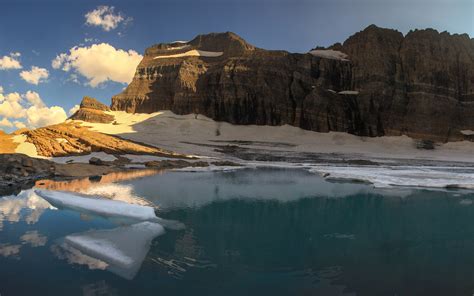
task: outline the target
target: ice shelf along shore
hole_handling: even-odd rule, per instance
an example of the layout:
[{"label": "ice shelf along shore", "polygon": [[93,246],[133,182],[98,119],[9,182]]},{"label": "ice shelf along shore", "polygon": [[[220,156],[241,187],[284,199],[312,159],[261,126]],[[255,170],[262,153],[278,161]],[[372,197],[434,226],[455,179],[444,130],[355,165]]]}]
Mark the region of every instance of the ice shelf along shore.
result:
[{"label": "ice shelf along shore", "polygon": [[329,165],[327,166],[311,166],[308,171],[318,173],[330,179],[354,180],[365,181],[371,183],[378,188],[388,188],[396,186],[434,188],[455,188],[474,189],[474,169],[470,167],[448,167],[408,166],[341,166]]}]

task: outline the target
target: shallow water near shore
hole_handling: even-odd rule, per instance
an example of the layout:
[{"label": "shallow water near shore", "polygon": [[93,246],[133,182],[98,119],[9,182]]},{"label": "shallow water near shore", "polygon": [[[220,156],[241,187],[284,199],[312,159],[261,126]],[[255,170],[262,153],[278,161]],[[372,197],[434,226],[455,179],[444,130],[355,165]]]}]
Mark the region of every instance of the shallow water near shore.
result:
[{"label": "shallow water near shore", "polygon": [[[103,216],[96,216],[72,210],[54,208],[30,189],[17,196],[0,197],[0,295],[30,295],[34,294],[57,295],[234,295],[465,295],[474,293],[474,215],[474,192],[462,190],[375,189],[370,184],[332,183],[304,170],[276,169],[243,169],[224,172],[162,172],[148,171],[104,176],[101,180],[38,181],[37,188],[103,195],[108,198],[154,207],[159,218],[181,221],[186,227],[181,230],[166,229],[164,233],[148,224],[118,222]],[[112,243],[93,253],[65,247],[65,243],[86,238]]]}]

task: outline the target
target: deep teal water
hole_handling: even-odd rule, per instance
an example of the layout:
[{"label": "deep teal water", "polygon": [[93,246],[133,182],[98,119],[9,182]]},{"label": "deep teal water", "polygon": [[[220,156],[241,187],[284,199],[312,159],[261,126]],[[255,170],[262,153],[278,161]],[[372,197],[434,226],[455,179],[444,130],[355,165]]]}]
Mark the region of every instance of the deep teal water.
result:
[{"label": "deep teal water", "polygon": [[330,183],[305,171],[260,169],[210,173],[169,172],[120,183],[121,188],[131,188],[134,195],[148,199],[159,207],[158,214],[162,218],[178,220],[186,225],[185,230],[168,230],[153,240],[139,269],[132,279],[126,279],[97,265],[91,257],[87,262],[77,254],[67,255],[59,247],[64,237],[73,233],[83,233],[92,229],[114,229],[119,226],[104,217],[87,217],[74,211],[49,209],[40,198],[27,191],[17,197],[0,197],[0,295],[7,295],[473,295],[474,289],[474,194],[464,191],[436,191],[409,189],[377,190],[368,185],[344,183]]}]

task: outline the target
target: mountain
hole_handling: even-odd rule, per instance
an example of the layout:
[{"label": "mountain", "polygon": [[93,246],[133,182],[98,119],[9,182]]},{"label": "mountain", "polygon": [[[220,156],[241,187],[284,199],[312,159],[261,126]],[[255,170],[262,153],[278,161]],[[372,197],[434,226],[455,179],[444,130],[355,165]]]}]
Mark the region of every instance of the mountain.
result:
[{"label": "mountain", "polygon": [[113,97],[111,109],[136,113],[150,113],[162,110],[170,110],[177,114],[201,113],[217,121],[224,121],[235,124],[280,125],[287,124],[318,132],[339,131],[362,136],[407,135],[411,137],[444,142],[466,139],[466,131],[474,130],[474,40],[467,35],[440,33],[431,29],[410,31],[406,36],[395,30],[381,28],[372,25],[350,37],[343,44],[336,44],[328,48],[316,48],[305,54],[261,49],[251,45],[234,33],[215,33],[198,36],[188,42],[160,43],[147,49],[132,81],[122,93]]}]

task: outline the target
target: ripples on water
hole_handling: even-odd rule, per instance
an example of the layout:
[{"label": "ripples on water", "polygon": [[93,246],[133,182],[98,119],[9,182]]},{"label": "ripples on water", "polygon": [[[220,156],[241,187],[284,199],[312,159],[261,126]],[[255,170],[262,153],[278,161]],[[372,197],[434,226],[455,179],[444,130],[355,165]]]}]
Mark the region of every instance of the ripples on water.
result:
[{"label": "ripples on water", "polygon": [[70,181],[40,181],[36,188],[67,191],[89,196],[100,195],[105,198],[154,208],[159,217],[183,222],[187,228],[180,230],[167,229],[164,233],[148,222],[118,221],[104,216],[68,209],[56,209],[31,190],[24,191],[17,196],[0,197],[0,294],[5,295],[30,295],[42,291],[49,295],[185,295],[446,295],[472,294],[474,287],[472,266],[474,262],[473,194],[469,191],[437,191],[406,189],[380,191],[364,184],[330,183],[305,171],[260,169],[212,173],[138,171]]}]

